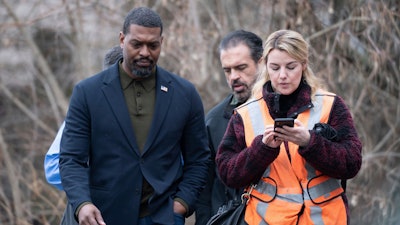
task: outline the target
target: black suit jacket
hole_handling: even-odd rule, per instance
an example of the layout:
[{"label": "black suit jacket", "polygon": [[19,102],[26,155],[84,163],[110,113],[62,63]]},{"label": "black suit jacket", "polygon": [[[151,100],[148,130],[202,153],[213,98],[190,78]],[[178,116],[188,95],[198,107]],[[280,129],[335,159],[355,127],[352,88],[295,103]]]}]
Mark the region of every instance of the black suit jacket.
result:
[{"label": "black suit jacket", "polygon": [[204,122],[203,106],[199,95],[194,86],[188,81],[157,66],[156,79],[156,96],[154,116],[145,146],[141,153],[136,142],[127,107],[119,79],[118,62],[108,69],[82,81],[75,86],[71,98],[60,150],[60,173],[63,186],[69,200],[75,212],[80,204],[88,201],[94,203],[100,210],[107,225],[137,224],[141,194],[142,182],[144,177],[156,191],[149,201],[149,207],[154,222],[162,224],[174,224],[173,211],[173,198],[178,197],[184,200],[190,208],[186,216],[193,213],[196,200],[206,181],[209,152]]},{"label": "black suit jacket", "polygon": [[211,216],[217,213],[219,207],[228,202],[228,200],[239,197],[241,193],[234,189],[226,187],[219,178],[217,172],[215,161],[215,156],[219,145],[223,137],[231,116],[232,116],[235,106],[229,105],[234,95],[230,94],[221,102],[214,107],[207,113],[205,122],[209,141],[209,145],[211,152],[211,160],[209,170],[209,174],[207,183],[198,201],[196,211],[196,225],[205,225]]}]

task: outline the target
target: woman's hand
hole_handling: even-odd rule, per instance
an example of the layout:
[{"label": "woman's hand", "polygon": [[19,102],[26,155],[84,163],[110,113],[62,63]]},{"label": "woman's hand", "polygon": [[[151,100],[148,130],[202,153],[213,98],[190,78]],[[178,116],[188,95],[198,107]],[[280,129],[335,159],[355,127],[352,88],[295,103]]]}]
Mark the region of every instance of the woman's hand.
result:
[{"label": "woman's hand", "polygon": [[284,126],[281,128],[276,128],[274,132],[273,132],[275,136],[276,142],[281,141],[279,142],[286,141],[291,142],[302,147],[303,147],[307,146],[310,140],[310,133],[308,129],[298,120],[297,119],[294,121],[295,125],[294,127]]},{"label": "woman's hand", "polygon": [[280,146],[282,142],[282,139],[277,139],[275,138],[277,133],[275,132],[274,131],[274,125],[267,125],[263,134],[262,142],[266,145],[272,148],[276,148]]}]

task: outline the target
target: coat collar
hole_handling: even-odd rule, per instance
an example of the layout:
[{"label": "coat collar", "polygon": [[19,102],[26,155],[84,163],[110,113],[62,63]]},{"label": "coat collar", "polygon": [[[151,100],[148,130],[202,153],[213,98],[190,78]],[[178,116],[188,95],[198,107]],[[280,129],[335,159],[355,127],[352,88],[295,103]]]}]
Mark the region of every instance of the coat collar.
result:
[{"label": "coat collar", "polygon": [[[116,63],[108,69],[104,71],[103,85],[102,90],[106,98],[108,103],[125,135],[125,137],[137,154],[141,154],[135,139],[131,137],[135,137],[133,129],[131,125],[128,108],[127,107],[121,86],[121,83],[119,78],[118,63]],[[151,127],[146,142],[142,151],[143,155],[151,146],[157,136],[158,131],[162,128],[163,122],[166,118],[167,113],[174,93],[174,85],[170,73],[166,71],[162,68],[157,66],[156,73],[156,96],[155,107]]]},{"label": "coat collar", "polygon": [[[295,118],[301,113],[308,109],[313,107],[311,100],[311,87],[307,84],[303,83],[299,88],[300,88],[293,105],[290,106],[288,111],[286,117],[290,117]],[[269,81],[264,85],[263,92],[263,97],[267,104],[269,111],[270,115],[274,118],[282,117],[279,112],[279,101],[280,97],[279,94],[275,93],[272,89],[270,81]]]}]

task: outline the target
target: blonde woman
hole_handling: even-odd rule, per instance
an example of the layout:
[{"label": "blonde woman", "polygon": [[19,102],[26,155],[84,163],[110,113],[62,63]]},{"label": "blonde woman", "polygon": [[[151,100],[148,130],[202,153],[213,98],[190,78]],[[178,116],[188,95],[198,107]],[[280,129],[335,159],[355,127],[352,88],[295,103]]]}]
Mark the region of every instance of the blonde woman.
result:
[{"label": "blonde woman", "polygon": [[[274,224],[311,224],[338,225],[349,224],[348,207],[345,191],[346,180],[354,177],[360,170],[362,159],[361,155],[362,145],[357,134],[350,112],[343,99],[335,94],[325,90],[321,80],[317,78],[310,68],[308,45],[300,33],[288,30],[280,30],[271,34],[265,42],[262,62],[266,68],[254,87],[252,100],[236,109],[230,121],[217,153],[216,161],[221,179],[227,185],[236,188],[244,188],[255,183],[245,214],[245,220],[249,225]],[[294,118],[294,126],[273,127],[276,118]]]}]

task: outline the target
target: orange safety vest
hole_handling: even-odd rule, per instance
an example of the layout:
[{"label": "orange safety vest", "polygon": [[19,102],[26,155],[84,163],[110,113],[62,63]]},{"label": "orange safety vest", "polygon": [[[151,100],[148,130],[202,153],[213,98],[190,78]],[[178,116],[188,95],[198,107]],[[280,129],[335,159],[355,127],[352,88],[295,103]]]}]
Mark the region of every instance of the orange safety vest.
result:
[{"label": "orange safety vest", "polygon": [[[253,190],[246,209],[245,216],[245,221],[250,225],[258,225],[263,224],[274,225],[278,224],[285,225],[343,225],[347,224],[347,216],[344,200],[339,196],[344,192],[339,180],[327,176],[315,169],[309,164],[305,160],[298,152],[299,146],[289,142],[290,161],[285,147],[285,143],[281,143],[279,156],[270,164]],[[261,97],[237,109],[236,112],[240,114],[243,120],[246,144],[249,146],[255,137],[262,134],[266,125],[273,124],[273,118],[269,115],[267,105]],[[327,123],[334,99],[335,94],[327,92],[318,91],[313,102],[313,107],[299,114],[297,118],[310,130],[313,128],[315,123]]]}]

